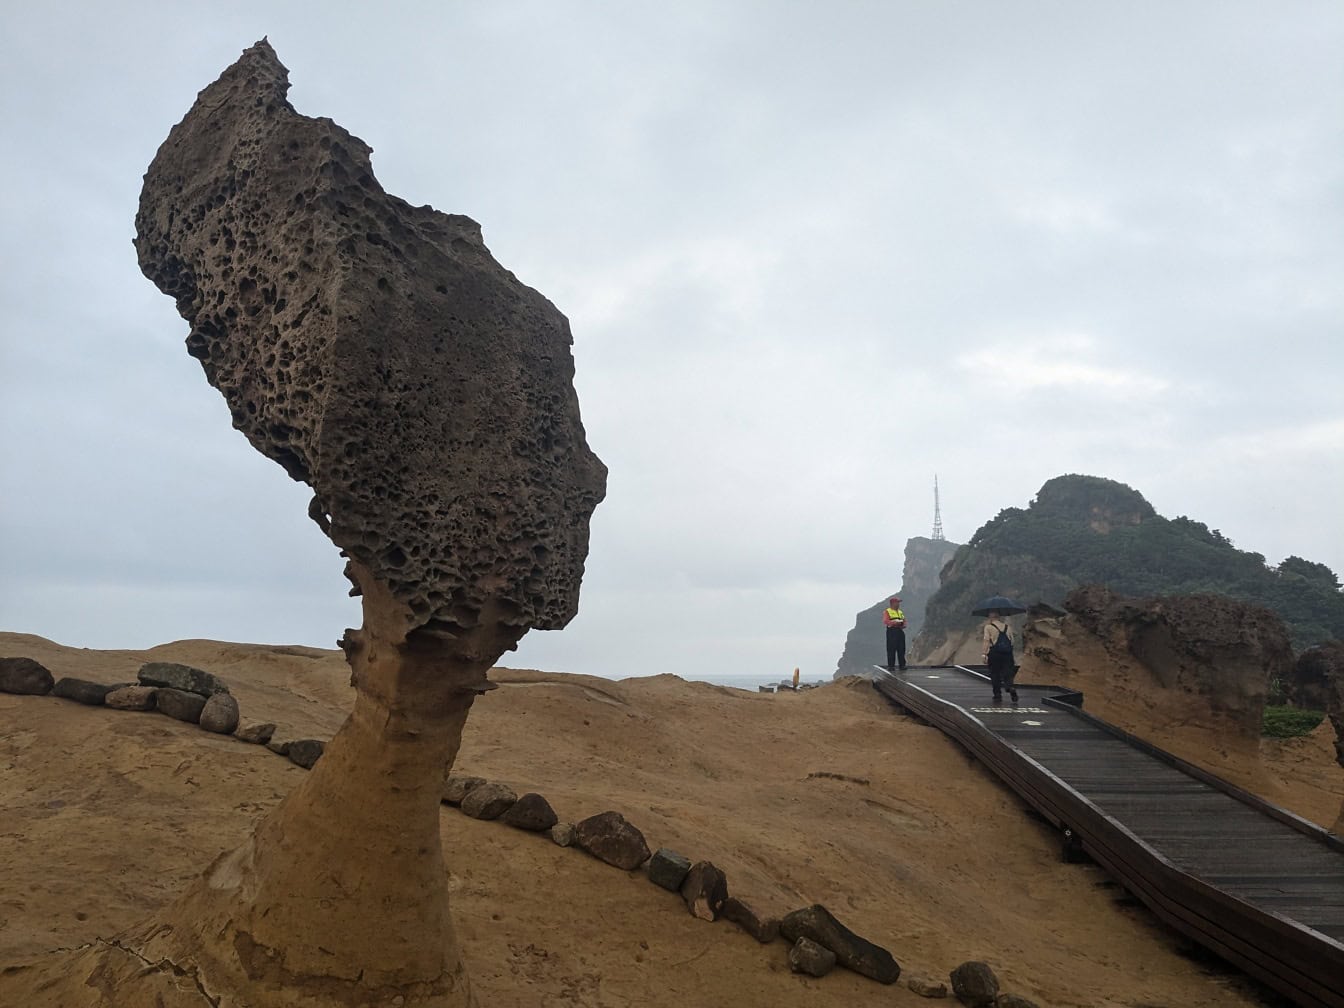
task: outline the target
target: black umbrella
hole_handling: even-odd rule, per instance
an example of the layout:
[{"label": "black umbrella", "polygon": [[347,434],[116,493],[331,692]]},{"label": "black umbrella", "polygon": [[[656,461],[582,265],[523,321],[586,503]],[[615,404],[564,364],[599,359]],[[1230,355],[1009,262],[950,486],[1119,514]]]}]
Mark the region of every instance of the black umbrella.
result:
[{"label": "black umbrella", "polygon": [[983,616],[988,616],[991,611],[997,611],[1000,615],[1007,616],[1025,613],[1028,608],[1018,603],[1001,595],[997,595],[984,600],[972,611],[972,615]]}]

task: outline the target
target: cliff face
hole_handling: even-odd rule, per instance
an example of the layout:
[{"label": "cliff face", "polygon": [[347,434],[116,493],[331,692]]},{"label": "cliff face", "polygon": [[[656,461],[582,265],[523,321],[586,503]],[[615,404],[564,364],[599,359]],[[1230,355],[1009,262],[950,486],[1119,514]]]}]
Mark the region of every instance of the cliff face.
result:
[{"label": "cliff face", "polygon": [[835,676],[854,675],[873,676],[872,665],[885,663],[885,637],[880,616],[893,593],[902,597],[902,608],[907,617],[907,642],[913,642],[923,624],[928,601],[939,588],[942,569],[961,547],[954,543],[923,537],[912,537],[906,544],[901,590],[884,595],[868,608],[857,614],[854,628],[848,634]]},{"label": "cliff face", "polygon": [[936,594],[929,600],[919,638],[912,643],[911,657],[926,664],[979,658],[968,654],[966,642],[980,622],[970,614],[981,598],[1000,593],[1028,605],[1039,602],[1058,607],[1077,586],[1098,584],[1132,597],[1149,597],[1210,593],[1267,607],[1283,620],[1295,648],[1302,649],[1333,638],[1344,639],[1344,595],[1332,570],[1291,556],[1275,567],[1267,566],[1265,556],[1237,549],[1221,533],[1185,516],[1169,519],[1157,514],[1140,493],[1121,483],[1093,476],[1067,475],[1047,481],[1027,508],[1007,508],[979,529],[948,566]]}]

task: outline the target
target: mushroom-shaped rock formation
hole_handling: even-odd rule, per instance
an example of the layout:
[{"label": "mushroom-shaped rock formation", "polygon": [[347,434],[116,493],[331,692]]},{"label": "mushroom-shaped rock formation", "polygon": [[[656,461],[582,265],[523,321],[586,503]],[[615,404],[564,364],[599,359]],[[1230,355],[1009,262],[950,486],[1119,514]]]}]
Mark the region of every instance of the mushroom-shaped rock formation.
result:
[{"label": "mushroom-shaped rock formation", "polygon": [[352,713],[314,768],[241,848],[221,856],[188,892],[159,916],[104,945],[96,970],[75,974],[126,1004],[149,1003],[140,987],[153,982],[189,987],[230,1004],[330,1006],[359,1004],[464,1005],[474,1003],[450,921],[439,825],[440,802],[468,712],[494,661],[530,628],[560,628],[575,614],[591,514],[605,492],[605,467],[587,447],[574,391],[568,322],[550,302],[495,262],[472,219],[411,205],[384,192],[372,175],[369,147],[330,120],[302,117],[287,103],[288,74],[264,39],[207,88],[161,146],[146,175],[136,222],[140,266],[191,325],[187,343],[251,444],[314,490],[310,515],[340,548],[363,606],[364,625],[342,638],[357,693]]}]

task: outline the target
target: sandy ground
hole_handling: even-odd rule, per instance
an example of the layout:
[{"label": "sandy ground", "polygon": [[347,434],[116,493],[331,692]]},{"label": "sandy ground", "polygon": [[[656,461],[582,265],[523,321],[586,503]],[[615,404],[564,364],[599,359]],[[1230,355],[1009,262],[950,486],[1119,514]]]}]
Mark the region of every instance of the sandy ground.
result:
[{"label": "sandy ground", "polygon": [[[643,830],[652,848],[667,846],[725,869],[732,893],[773,914],[820,902],[850,928],[891,950],[907,975],[938,977],[969,958],[989,961],[1005,986],[1049,1008],[1188,1008],[1280,1004],[1250,979],[1192,949],[1090,866],[1062,864],[1057,835],[942,734],[894,712],[865,682],[850,680],[794,695],[763,695],[660,676],[622,681],[498,669],[499,688],[478,700],[456,768],[546,795],[564,820],[615,808]],[[223,851],[236,846],[305,773],[273,753],[160,716],[84,707],[58,698],[0,696],[0,1005],[30,1004],[34,978],[62,963],[60,952],[117,932],[151,914]],[[676,896],[546,838],[467,818],[445,806],[442,821],[455,919],[482,1006],[779,1006],[924,1005],[903,983],[887,988],[842,969],[818,980],[790,974],[784,941],[762,947],[730,923],[696,921]],[[0,655],[28,655],[60,675],[114,682],[130,680],[146,659],[184,661],[224,676],[241,703],[244,721],[276,721],[278,738],[329,737],[343,720],[352,693],[339,652],[186,641],[141,652],[72,650],[26,634],[0,634]],[[1329,807],[1341,776],[1324,737],[1276,745],[1256,772],[1304,809]]]}]

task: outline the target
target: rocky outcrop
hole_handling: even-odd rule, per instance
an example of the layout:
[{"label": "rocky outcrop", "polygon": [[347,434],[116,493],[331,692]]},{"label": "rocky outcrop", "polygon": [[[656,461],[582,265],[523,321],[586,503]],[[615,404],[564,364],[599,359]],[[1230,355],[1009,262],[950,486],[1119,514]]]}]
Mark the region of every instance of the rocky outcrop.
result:
[{"label": "rocky outcrop", "polygon": [[171,688],[159,688],[156,694],[156,707],[159,712],[175,719],[189,723],[198,724],[207,700],[200,694]]},{"label": "rocky outcrop", "polygon": [[1085,586],[1068,595],[1061,611],[1043,607],[1033,608],[1023,638],[1024,680],[1070,685],[1081,669],[1104,670],[1104,677],[1088,686],[1088,709],[1108,716],[1098,703],[1140,712],[1151,728],[1195,722],[1247,741],[1258,741],[1270,679],[1287,676],[1294,661],[1286,629],[1278,617],[1267,609],[1214,594],[1128,599],[1099,586]]},{"label": "rocky outcrop", "polygon": [[217,693],[206,700],[199,717],[199,723],[202,729],[219,734],[233,734],[239,725],[240,712],[237,700],[227,693]]},{"label": "rocky outcrop", "polygon": [[1332,640],[1302,651],[1284,685],[1287,701],[1297,707],[1334,713],[1344,713],[1344,641]]},{"label": "rocky outcrop", "polygon": [[846,675],[859,675],[871,678],[875,675],[872,665],[885,665],[885,636],[882,621],[882,613],[894,593],[902,598],[902,609],[907,618],[906,636],[908,645],[914,641],[922,626],[928,601],[939,588],[941,572],[960,547],[955,543],[923,537],[913,537],[906,542],[901,588],[896,592],[888,592],[868,608],[857,614],[855,625],[849,632],[833,678],[838,679]]},{"label": "rocky outcrop", "polygon": [[892,984],[900,977],[901,967],[887,950],[857,935],[842,924],[822,905],[816,904],[785,915],[781,922],[779,931],[786,939],[795,942],[800,938],[807,938],[834,952],[840,964],[853,971],[885,984]]},{"label": "rocky outcrop", "polygon": [[484,244],[480,226],[468,217],[411,205],[385,192],[374,177],[370,146],[329,119],[302,117],[287,101],[288,73],[264,40],[208,87],[160,148],[145,178],[135,225],[140,267],[191,325],[186,345],[228,404],[235,425],[256,448],[314,491],[309,514],[340,548],[403,604],[408,625],[454,634],[488,617],[522,629],[563,627],[575,614],[591,514],[604,493],[605,468],[587,447],[574,389],[569,323],[548,300],[499,265]]},{"label": "rocky outcrop", "polygon": [[55,682],[52,691],[53,695],[89,706],[103,706],[107,695],[114,687],[72,677],[65,677]]}]

